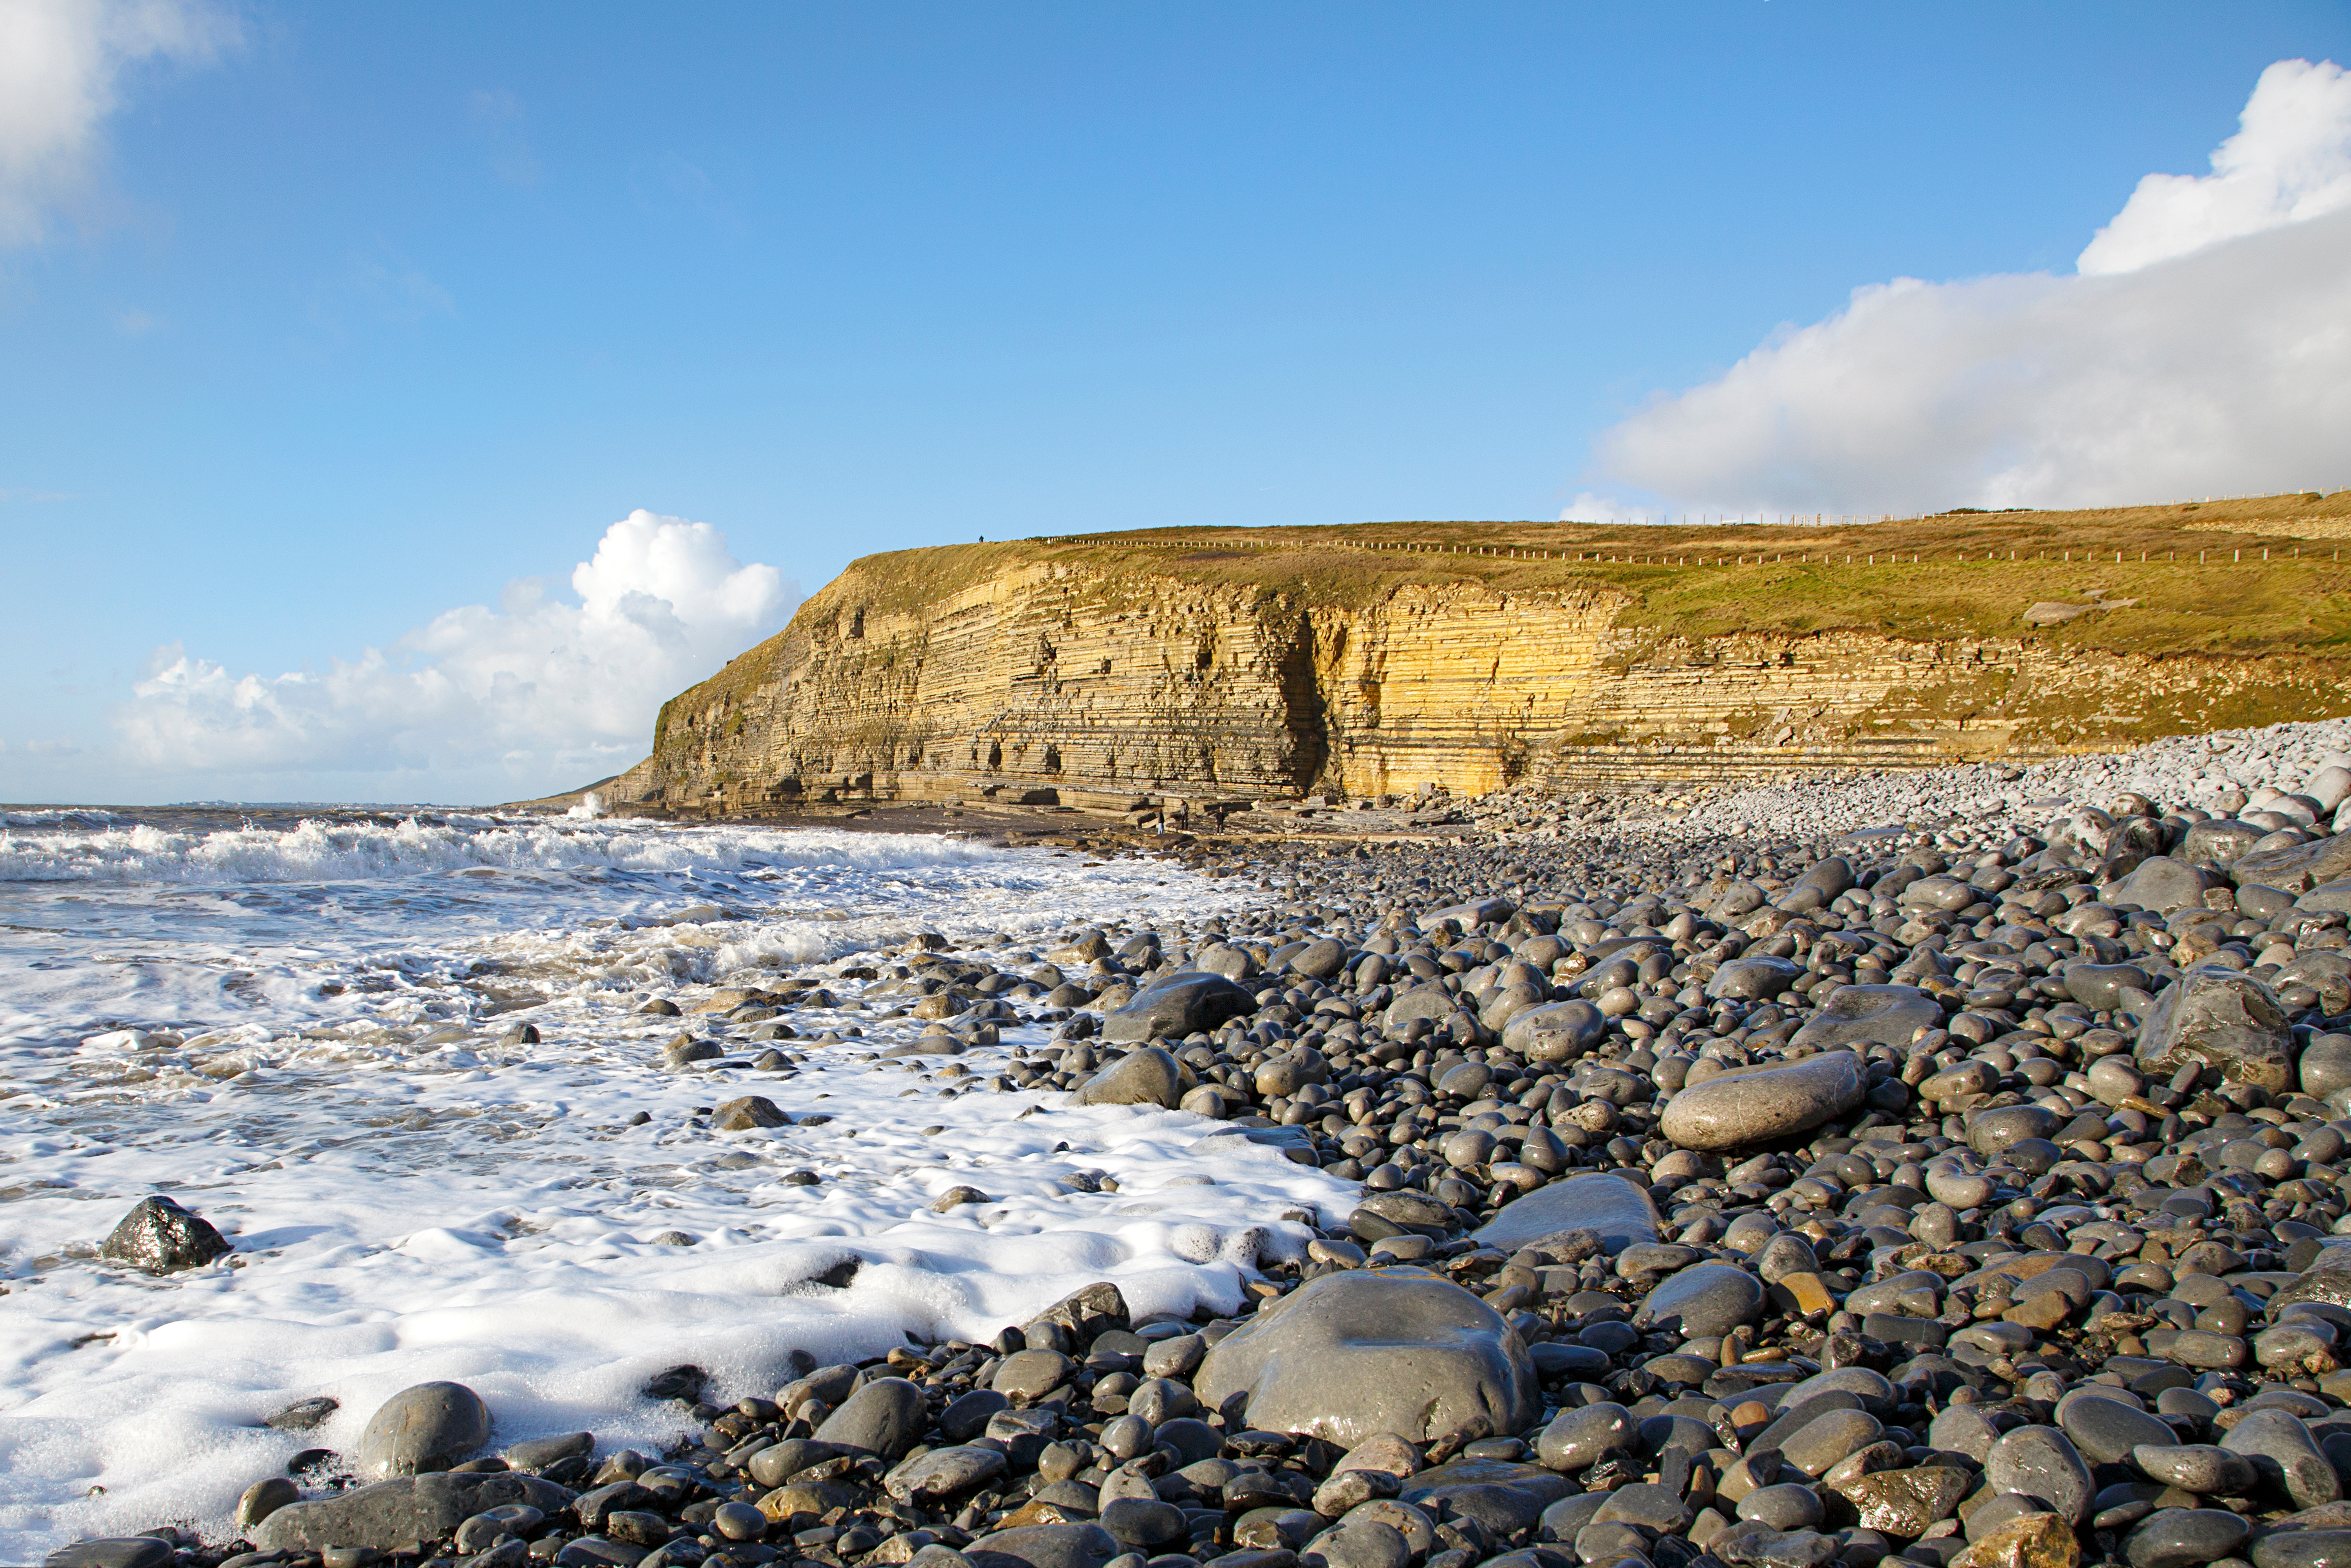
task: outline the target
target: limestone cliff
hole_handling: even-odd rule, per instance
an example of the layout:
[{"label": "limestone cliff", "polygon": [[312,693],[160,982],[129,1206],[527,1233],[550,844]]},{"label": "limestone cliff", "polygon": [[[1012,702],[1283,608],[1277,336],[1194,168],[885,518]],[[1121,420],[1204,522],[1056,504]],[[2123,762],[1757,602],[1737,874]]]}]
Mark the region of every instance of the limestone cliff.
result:
[{"label": "limestone cliff", "polygon": [[[2079,524],[2043,559],[2029,520],[1965,518],[1896,528],[1600,531],[1555,526],[1384,525],[1360,528],[1137,534],[897,552],[862,559],[805,603],[786,630],[664,707],[652,756],[605,791],[622,809],[746,815],[824,799],[1047,798],[1113,804],[1151,797],[1379,796],[1438,785],[1478,793],[1527,776],[1585,782],[1929,763],[2126,745],[2159,733],[2351,712],[2351,660],[2340,652],[2351,609],[2331,547],[2304,550],[2287,518],[2266,547],[2238,530],[2118,534]],[[2069,607],[2062,625],[2032,627],[2020,612],[2040,601]]]}]

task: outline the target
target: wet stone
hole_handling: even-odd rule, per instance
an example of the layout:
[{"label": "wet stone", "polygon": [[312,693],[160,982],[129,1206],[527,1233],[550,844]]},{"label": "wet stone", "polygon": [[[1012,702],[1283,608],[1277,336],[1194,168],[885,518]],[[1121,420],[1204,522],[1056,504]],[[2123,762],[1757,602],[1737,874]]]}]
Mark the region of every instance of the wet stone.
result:
[{"label": "wet stone", "polygon": [[1034,1400],[1051,1391],[1070,1377],[1076,1366],[1070,1357],[1053,1350],[1030,1349],[1019,1351],[1003,1360],[990,1384],[994,1391],[1015,1400]]},{"label": "wet stone", "polygon": [[1677,1333],[1683,1339],[1718,1338],[1754,1318],[1763,1306],[1763,1286],[1755,1274],[1728,1263],[1702,1263],[1676,1271],[1648,1293],[1635,1318],[1637,1327]]},{"label": "wet stone", "polygon": [[592,1452],[595,1441],[593,1435],[586,1431],[527,1440],[507,1448],[503,1456],[511,1469],[527,1472],[544,1470],[566,1459],[584,1457]]},{"label": "wet stone", "polygon": [[2140,1032],[2135,1057],[2142,1071],[2168,1080],[2188,1062],[2217,1067],[2226,1079],[2282,1094],[2294,1085],[2293,1039],[2278,998],[2262,980],[2217,964],[2199,964],[2163,990]]},{"label": "wet stone", "polygon": [[1811,1477],[1821,1477],[1840,1461],[1878,1439],[1884,1428],[1876,1419],[1861,1410],[1830,1410],[1806,1422],[1781,1441],[1782,1462]]},{"label": "wet stone", "polygon": [[887,1377],[867,1383],[835,1409],[812,1434],[817,1441],[832,1444],[841,1448],[873,1454],[886,1459],[896,1459],[919,1440],[927,1419],[921,1388],[904,1378]]},{"label": "wet stone", "polygon": [[1985,1479],[1996,1492],[2019,1494],[2040,1499],[2065,1519],[2076,1522],[2087,1518],[2095,1490],[2087,1469],[2074,1443],[2056,1428],[2029,1424],[2008,1432],[1992,1444],[1985,1462]]},{"label": "wet stone", "polygon": [[1123,1545],[1139,1549],[1155,1548],[1185,1537],[1186,1521],[1180,1510],[1165,1502],[1139,1497],[1116,1499],[1103,1506],[1099,1520],[1100,1525]]},{"label": "wet stone", "polygon": [[2131,988],[2145,992],[2153,990],[2153,982],[2146,971],[2134,964],[2114,964],[2076,963],[2065,966],[2061,974],[2071,998],[2095,1010],[2114,1010],[2121,1005],[2123,992]]},{"label": "wet stone", "polygon": [[276,1429],[304,1431],[315,1429],[340,1408],[340,1402],[329,1396],[315,1396],[285,1407],[266,1418],[266,1425]]},{"label": "wet stone", "polygon": [[1832,1051],[1790,1063],[1734,1069],[1679,1092],[1668,1101],[1659,1128],[1664,1136],[1677,1147],[1705,1150],[1732,1149],[1809,1130],[1859,1105],[1867,1089],[1859,1058],[1849,1051]]},{"label": "wet stone", "polygon": [[1738,1501],[1737,1513],[1739,1519],[1760,1521],[1782,1531],[1817,1526],[1823,1522],[1823,1510],[1821,1498],[1812,1486],[1791,1482],[1758,1488]]},{"label": "wet stone", "polygon": [[[2351,1086],[2351,1035],[2330,1033],[2314,1036],[2302,1051],[2298,1065],[2298,1077],[2302,1092],[2322,1099]],[[2341,1010],[2330,1005],[2329,1012]]]},{"label": "wet stone", "polygon": [[698,1062],[721,1060],[726,1054],[723,1047],[716,1040],[694,1036],[689,1033],[681,1033],[671,1040],[664,1048],[664,1060],[672,1068],[684,1068]]},{"label": "wet stone", "polygon": [[2231,879],[2240,885],[2261,885],[2297,894],[2351,875],[2351,832],[2344,832],[2309,843],[2252,852],[2235,860],[2228,869]]},{"label": "wet stone", "polygon": [[1514,1250],[1566,1232],[1589,1231],[1598,1239],[1604,1251],[1613,1255],[1634,1244],[1656,1241],[1659,1229],[1658,1215],[1646,1189],[1613,1175],[1588,1172],[1552,1182],[1507,1204],[1493,1219],[1472,1233],[1471,1239],[1504,1250]]},{"label": "wet stone", "polygon": [[1638,1446],[1638,1425],[1624,1406],[1608,1401],[1562,1411],[1542,1430],[1537,1441],[1537,1455],[1543,1465],[1555,1470],[1571,1473],[1583,1471],[1611,1452],[1632,1449]]},{"label": "wet stone", "polygon": [[2060,1406],[2059,1425],[2086,1462],[2095,1465],[2124,1461],[2141,1446],[2164,1446],[2177,1437],[2169,1427],[2155,1416],[2116,1400],[2098,1397],[2075,1397]]},{"label": "wet stone", "polygon": [[2296,1508],[2306,1509],[2338,1499],[2342,1489],[2333,1466],[2312,1438],[2306,1427],[2294,1416],[2280,1409],[2257,1409],[2249,1413],[2222,1437],[2221,1447],[2250,1460],[2264,1482],[2285,1492]]},{"label": "wet stone", "polygon": [[2251,1534],[2248,1521],[2235,1513],[2220,1510],[2171,1508],[2159,1510],[2138,1521],[2123,1542],[2122,1555],[2131,1568],[2196,1568],[2235,1554]]},{"label": "wet stone", "polygon": [[1315,1536],[1306,1546],[1301,1559],[1311,1564],[1319,1558],[1325,1568],[1407,1568],[1415,1554],[1412,1545],[1398,1529],[1374,1519],[1348,1519]]},{"label": "wet stone", "polygon": [[2238,1496],[2249,1493],[2257,1482],[2258,1473],[2251,1458],[2212,1444],[2146,1444],[2134,1448],[2128,1458],[2131,1467],[2152,1480],[2206,1496]]},{"label": "wet stone", "polygon": [[471,1389],[451,1381],[416,1385],[393,1396],[371,1416],[361,1434],[354,1459],[362,1476],[380,1477],[412,1475],[423,1470],[446,1469],[473,1456],[488,1439],[491,1420],[486,1406]]},{"label": "wet stone", "polygon": [[1803,972],[1801,967],[1783,959],[1759,956],[1734,960],[1720,965],[1705,988],[1710,998],[1751,999],[1773,997],[1787,989]]},{"label": "wet stone", "polygon": [[2288,1530],[2264,1535],[2252,1544],[2251,1557],[2255,1568],[2345,1568],[2351,1563],[2351,1528],[2325,1528],[2307,1530]]},{"label": "wet stone", "polygon": [[1840,1489],[1855,1508],[1861,1527],[1907,1538],[1917,1538],[1935,1522],[1948,1517],[1972,1488],[1973,1480],[1967,1471],[1949,1466],[1925,1466],[1865,1474]]},{"label": "wet stone", "polygon": [[2165,856],[2150,856],[2116,885],[2111,895],[2116,900],[2164,915],[2201,904],[2208,877],[2202,868]]},{"label": "wet stone", "polygon": [[1008,1468],[1006,1454],[996,1448],[966,1445],[936,1448],[902,1464],[886,1478],[885,1490],[902,1501],[926,1501],[961,1495],[1002,1476]]},{"label": "wet stone", "polygon": [[1492,1080],[1492,1070],[1481,1062],[1463,1062],[1444,1073],[1436,1085],[1439,1092],[1458,1099],[1468,1100],[1474,1099],[1483,1093]]},{"label": "wet stone", "polygon": [[2045,1140],[2063,1124],[2054,1113],[2042,1105],[2017,1105],[1971,1113],[1966,1120],[1969,1145],[1988,1157],[2002,1155],[2016,1144],[2028,1139]]},{"label": "wet stone", "polygon": [[1173,1109],[1179,1104],[1186,1089],[1184,1071],[1168,1051],[1155,1047],[1133,1051],[1092,1075],[1073,1095],[1071,1103],[1082,1105],[1154,1105]]},{"label": "wet stone", "polygon": [[1514,1014],[1503,1030],[1504,1048],[1535,1063],[1548,1063],[1571,1061],[1584,1054],[1607,1036],[1608,1019],[1589,1001],[1580,999],[1532,1007]]},{"label": "wet stone", "polygon": [[1351,1270],[1311,1281],[1213,1347],[1195,1378],[1195,1391],[1206,1407],[1221,1409],[1235,1395],[1247,1395],[1246,1417],[1256,1428],[1315,1435],[1349,1448],[1380,1433],[1392,1433],[1415,1442],[1520,1432],[1539,1411],[1534,1373],[1522,1341],[1490,1307],[1447,1281]]},{"label": "wet stone", "polygon": [[1137,1043],[1161,1038],[1179,1040],[1196,1031],[1214,1029],[1229,1019],[1255,1010],[1255,996],[1230,979],[1217,975],[1196,971],[1176,975],[1147,987],[1102,1021],[1102,1038],[1113,1042]]},{"label": "wet stone", "polygon": [[300,1490],[288,1477],[273,1476],[256,1482],[240,1496],[233,1519],[234,1525],[241,1534],[249,1534],[253,1527],[279,1508],[300,1500]]},{"label": "wet stone", "polygon": [[1953,1561],[1952,1568],[2074,1568],[2081,1559],[2079,1543],[2067,1521],[2053,1513],[2032,1513],[2013,1520],[1977,1541]]},{"label": "wet stone", "polygon": [[[1677,1491],[1658,1484],[1636,1483],[1614,1490],[1593,1517],[1593,1523],[1626,1522],[1658,1534],[1676,1534],[1687,1527],[1692,1514]],[[1525,1515],[1528,1523],[1540,1516],[1540,1509],[1552,1500],[1546,1499]]]},{"label": "wet stone", "polygon": [[2192,864],[2225,869],[2252,848],[2264,834],[2264,830],[2235,819],[2223,817],[2190,824],[2179,849],[2178,857]]},{"label": "wet stone", "polygon": [[167,1568],[175,1559],[171,1543],[150,1536],[123,1538],[98,1538],[74,1542],[48,1554],[44,1568]]},{"label": "wet stone", "polygon": [[100,1247],[100,1257],[157,1274],[201,1266],[232,1251],[230,1245],[208,1221],[184,1208],[170,1197],[159,1194],[141,1200],[116,1226]]},{"label": "wet stone", "polygon": [[1921,1030],[1941,1027],[1942,1009],[1930,993],[1914,987],[1900,985],[1852,984],[1836,987],[1790,1040],[1791,1048],[1866,1050],[1871,1044],[1907,1048]]},{"label": "wet stone", "polygon": [[964,1552],[975,1568],[1101,1568],[1126,1549],[1098,1523],[1029,1526],[994,1531],[975,1541]]},{"label": "wet stone", "polygon": [[789,1119],[773,1102],[763,1096],[752,1095],[721,1102],[716,1108],[711,1124],[714,1131],[740,1131],[789,1125]]},{"label": "wet stone", "polygon": [[341,1492],[329,1499],[288,1504],[271,1512],[251,1535],[255,1545],[266,1551],[315,1551],[329,1545],[357,1545],[381,1551],[403,1549],[414,1542],[442,1539],[472,1516],[503,1505],[523,1505],[552,1518],[573,1502],[571,1491],[538,1479],[513,1474],[435,1473],[383,1481]]}]

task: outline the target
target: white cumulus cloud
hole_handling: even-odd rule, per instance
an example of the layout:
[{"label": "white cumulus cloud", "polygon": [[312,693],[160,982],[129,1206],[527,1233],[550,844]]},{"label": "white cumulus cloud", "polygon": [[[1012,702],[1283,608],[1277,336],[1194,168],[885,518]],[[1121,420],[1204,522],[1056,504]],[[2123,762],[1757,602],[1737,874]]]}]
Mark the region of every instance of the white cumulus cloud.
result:
[{"label": "white cumulus cloud", "polygon": [[284,674],[236,674],[175,643],[157,649],[114,723],[129,760],[141,769],[181,779],[297,780],[313,790],[337,777],[401,781],[409,798],[463,796],[469,787],[519,793],[574,785],[629,765],[645,753],[659,705],[777,628],[798,592],[772,566],[737,562],[717,528],[640,509],[608,528],[590,559],[578,564],[568,580],[578,603],[551,594],[544,579],[509,582],[497,607],[473,605],[449,610],[386,647]]},{"label": "white cumulus cloud", "polygon": [[2081,256],[2076,275],[2014,274],[1939,284],[1907,277],[1856,288],[1844,310],[1807,327],[1785,326],[1719,379],[1652,402],[1594,443],[1594,477],[1665,498],[1658,510],[1915,511],[1955,505],[2062,507],[2351,484],[2351,77],[2333,64],[2292,60],[2267,68],[2208,176],[2150,175]]},{"label": "white cumulus cloud", "polygon": [[26,244],[45,236],[60,208],[70,208],[84,196],[100,159],[102,122],[119,107],[124,73],[145,61],[200,66],[238,37],[235,18],[225,9],[195,0],[0,0],[0,244]]},{"label": "white cumulus cloud", "polygon": [[2096,235],[2077,259],[2077,270],[2087,277],[2127,272],[2216,244],[2351,208],[2351,78],[2333,62],[2280,61],[2264,69],[2241,118],[2241,130],[2213,152],[2210,176],[2148,173],[2116,218]]}]

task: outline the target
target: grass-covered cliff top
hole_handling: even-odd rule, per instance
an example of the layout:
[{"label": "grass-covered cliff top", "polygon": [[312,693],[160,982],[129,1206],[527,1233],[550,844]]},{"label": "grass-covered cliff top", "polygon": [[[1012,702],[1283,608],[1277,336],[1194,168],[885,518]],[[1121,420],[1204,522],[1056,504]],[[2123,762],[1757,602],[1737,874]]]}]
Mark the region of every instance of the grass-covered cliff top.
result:
[{"label": "grass-covered cliff top", "polygon": [[[1133,583],[1139,575],[1288,594],[1308,603],[1364,604],[1406,585],[1479,585],[1508,592],[1599,591],[1625,599],[1618,622],[1689,636],[1846,629],[1915,638],[2028,635],[2112,651],[2342,654],[2351,640],[2350,491],[2091,511],[1959,513],[1860,525],[1604,526],[1531,522],[1395,522],[1325,527],[1154,529],[931,548],[862,558],[811,602],[810,610],[913,611],[987,575],[1044,563],[1106,569],[1113,582]],[[2087,602],[2095,596],[2137,602],[2051,627],[2026,627],[2021,614],[2033,601]]]},{"label": "grass-covered cliff top", "polygon": [[[2085,511],[1958,513],[1851,526],[1611,527],[1540,522],[1395,522],[1329,527],[1156,529],[927,548],[863,557],[811,598],[787,629],[665,706],[656,728],[658,752],[678,701],[695,708],[771,682],[797,632],[857,613],[927,615],[956,593],[1006,575],[1055,566],[1082,569],[1077,591],[1107,609],[1174,582],[1293,605],[1364,606],[1408,587],[1593,601],[1646,640],[1849,631],[1925,642],[2031,638],[2049,646],[2102,652],[2286,659],[2323,684],[2351,679],[2351,491]],[[2027,606],[2047,601],[2113,604],[2057,625],[2027,625]]]}]

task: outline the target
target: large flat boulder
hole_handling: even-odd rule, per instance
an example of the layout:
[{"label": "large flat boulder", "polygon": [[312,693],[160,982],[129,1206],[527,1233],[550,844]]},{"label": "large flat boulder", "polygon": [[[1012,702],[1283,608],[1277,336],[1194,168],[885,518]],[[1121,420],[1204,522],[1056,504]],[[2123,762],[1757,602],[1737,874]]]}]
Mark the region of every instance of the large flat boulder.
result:
[{"label": "large flat boulder", "polygon": [[2239,886],[2256,885],[2275,888],[2298,894],[2351,875],[2351,832],[2344,832],[2308,843],[2246,853],[2234,860],[2228,867],[2230,876]]},{"label": "large flat boulder", "polygon": [[538,1478],[507,1472],[492,1474],[437,1473],[385,1480],[319,1500],[287,1504],[268,1514],[251,1532],[255,1546],[267,1552],[319,1552],[329,1546],[366,1547],[381,1552],[405,1550],[414,1542],[444,1540],[469,1517],[494,1507],[520,1503],[551,1515],[569,1506],[575,1497],[571,1490]]},{"label": "large flat boulder", "polygon": [[2160,855],[2148,857],[2125,877],[2106,894],[2106,901],[2118,907],[2126,904],[2168,915],[2183,908],[2201,905],[2207,886],[2226,883],[2222,877],[2188,862]]},{"label": "large flat boulder", "polygon": [[1606,1037],[1610,1020],[1590,1001],[1578,999],[1531,1007],[1516,1011],[1507,1019],[1502,1033],[1503,1048],[1533,1062],[1547,1063],[1572,1060],[1586,1053]]},{"label": "large flat boulder", "polygon": [[1736,1068],[1677,1092],[1667,1103],[1658,1129],[1677,1147],[1707,1151],[1727,1150],[1775,1140],[1813,1128],[1860,1105],[1869,1086],[1859,1056],[1840,1050],[1796,1061]]},{"label": "large flat boulder", "polygon": [[1102,1038],[1113,1042],[1134,1043],[1160,1039],[1180,1040],[1194,1032],[1214,1029],[1230,1019],[1256,1010],[1255,995],[1224,976],[1197,971],[1179,973],[1147,987],[1103,1020]]},{"label": "large flat boulder", "polygon": [[2191,967],[2160,993],[2141,1030],[2134,1056],[2141,1071],[2167,1078],[2190,1061],[2219,1068],[2229,1081],[2253,1084],[2276,1094],[2294,1087],[2294,1040],[2286,1015],[2275,994],[2260,978],[2213,963]]},{"label": "large flat boulder", "polygon": [[1155,1047],[1133,1051],[1097,1071],[1072,1094],[1071,1103],[1082,1105],[1119,1105],[1149,1104],[1173,1109],[1180,1103],[1187,1085],[1185,1070],[1167,1051]]},{"label": "large flat boulder", "polygon": [[1565,1231],[1588,1230],[1598,1235],[1604,1253],[1613,1256],[1633,1244],[1656,1241],[1660,1220],[1646,1190],[1611,1173],[1588,1173],[1545,1184],[1504,1206],[1495,1218],[1472,1234],[1472,1239],[1508,1252]]},{"label": "large flat boulder", "polygon": [[963,1553],[976,1568],[1097,1568],[1121,1553],[1123,1548],[1106,1530],[1094,1523],[1032,1524],[995,1531],[974,1542]]},{"label": "large flat boulder", "polygon": [[1195,1392],[1212,1409],[1238,1394],[1247,1394],[1246,1419],[1253,1428],[1317,1436],[1347,1448],[1384,1432],[1416,1443],[1514,1434],[1536,1419],[1541,1404],[1534,1370],[1524,1343],[1494,1310],[1458,1285],[1424,1274],[1366,1270],[1338,1273],[1310,1281],[1212,1348],[1195,1378]]},{"label": "large flat boulder", "polygon": [[1729,1263],[1709,1262],[1685,1268],[1669,1276],[1648,1293],[1634,1320],[1637,1328],[1672,1331],[1686,1339],[1718,1337],[1757,1317],[1763,1306],[1764,1283],[1748,1270]]},{"label": "large flat boulder", "polygon": [[2267,833],[2267,830],[2236,819],[2221,818],[2190,824],[2177,852],[2177,858],[2190,864],[2226,871]]},{"label": "large flat boulder", "polygon": [[1931,993],[1908,985],[1847,984],[1835,988],[1790,1040],[1790,1047],[1809,1047],[1815,1050],[1862,1049],[1876,1044],[1907,1049],[1922,1029],[1940,1028],[1943,1017],[1942,1009]]}]

